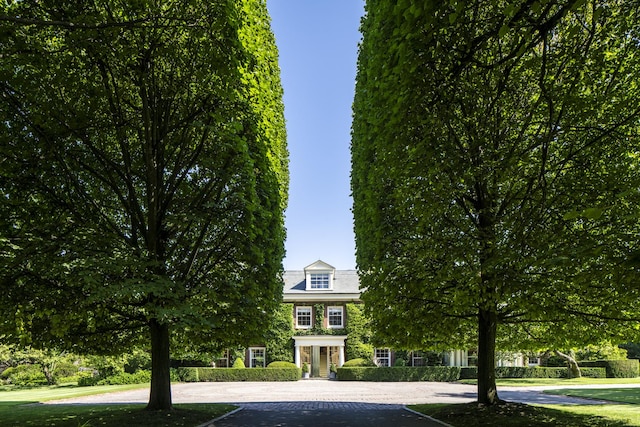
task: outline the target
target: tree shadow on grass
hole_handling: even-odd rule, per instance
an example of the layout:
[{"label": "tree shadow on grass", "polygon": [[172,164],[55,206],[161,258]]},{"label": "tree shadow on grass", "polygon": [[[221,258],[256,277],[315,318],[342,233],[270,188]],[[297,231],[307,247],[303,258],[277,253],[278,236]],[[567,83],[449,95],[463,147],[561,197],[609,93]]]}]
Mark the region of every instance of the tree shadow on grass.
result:
[{"label": "tree shadow on grass", "polygon": [[218,417],[233,410],[237,406],[224,404],[182,404],[174,405],[174,411],[145,411],[145,405],[135,404],[45,404],[31,404],[25,405],[23,401],[18,405],[12,406],[4,405],[0,406],[0,417],[3,426],[41,426],[64,427],[92,426],[113,427],[129,426],[144,427],[162,427],[193,426],[202,424]]}]

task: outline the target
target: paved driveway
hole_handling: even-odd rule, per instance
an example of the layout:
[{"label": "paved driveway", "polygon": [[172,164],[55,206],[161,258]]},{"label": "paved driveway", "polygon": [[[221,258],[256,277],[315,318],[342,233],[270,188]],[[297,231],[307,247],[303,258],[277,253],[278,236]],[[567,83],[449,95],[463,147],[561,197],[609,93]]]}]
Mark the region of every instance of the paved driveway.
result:
[{"label": "paved driveway", "polygon": [[[313,379],[294,382],[231,382],[209,383],[181,383],[172,385],[173,403],[234,403],[243,409],[215,422],[215,427],[264,426],[295,427],[345,426],[442,427],[440,423],[404,410],[404,405],[424,403],[462,403],[476,400],[476,386],[453,383],[415,382],[345,382],[322,379]],[[565,404],[590,404],[603,403],[590,400],[542,394],[542,390],[553,387],[515,388],[499,388],[500,398],[511,401],[544,404],[558,403]],[[148,399],[148,388],[57,401],[48,403],[146,403]]]}]

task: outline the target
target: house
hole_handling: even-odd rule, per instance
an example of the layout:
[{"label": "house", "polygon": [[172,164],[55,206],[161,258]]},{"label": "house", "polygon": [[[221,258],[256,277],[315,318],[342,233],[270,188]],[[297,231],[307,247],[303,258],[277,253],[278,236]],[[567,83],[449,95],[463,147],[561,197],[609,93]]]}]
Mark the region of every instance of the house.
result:
[{"label": "house", "polygon": [[348,337],[345,331],[347,316],[346,303],[361,303],[358,277],[355,270],[341,271],[322,261],[318,260],[302,270],[285,272],[284,277],[283,302],[293,304],[294,337],[294,360],[296,365],[300,367],[305,363],[310,367],[312,377],[324,377],[328,375],[330,365],[342,366],[345,361],[345,342]]},{"label": "house", "polygon": [[[306,363],[310,368],[311,377],[328,377],[331,364],[341,367],[347,359],[346,347],[350,344],[354,346],[355,337],[349,338],[350,323],[348,307],[361,306],[359,279],[356,270],[338,270],[321,259],[300,270],[285,271],[283,278],[283,302],[292,317],[291,338],[293,342],[292,357],[286,349],[286,355],[300,368]],[[264,367],[269,360],[279,360],[273,358],[273,354],[267,354],[272,350],[265,344],[257,346],[250,346],[244,350],[243,358],[246,367]],[[435,363],[450,366],[468,366],[476,361],[474,353],[466,350],[452,350],[441,354],[436,354],[437,359]],[[373,348],[369,346],[371,352],[366,356],[371,358],[380,366],[394,366],[401,353],[389,348]],[[407,352],[402,352],[403,363],[410,366],[423,366],[434,363],[429,357],[435,355],[420,351]],[[222,358],[217,360],[215,365],[219,367],[231,366],[234,357],[228,350]]]}]

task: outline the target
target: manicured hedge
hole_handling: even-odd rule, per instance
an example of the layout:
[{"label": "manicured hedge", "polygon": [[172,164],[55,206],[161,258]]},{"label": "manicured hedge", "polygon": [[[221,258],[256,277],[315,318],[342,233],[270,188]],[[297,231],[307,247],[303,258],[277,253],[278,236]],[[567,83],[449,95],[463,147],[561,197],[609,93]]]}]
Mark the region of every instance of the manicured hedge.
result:
[{"label": "manicured hedge", "polygon": [[222,368],[186,367],[178,368],[178,374],[182,382],[227,382],[250,381],[296,381],[302,377],[301,369],[297,368],[252,368],[244,369]]},{"label": "manicured hedge", "polygon": [[145,370],[139,370],[132,374],[124,372],[119,373],[105,377],[93,376],[91,374],[87,373],[78,376],[78,386],[110,385],[139,384],[150,382],[151,378],[151,371]]},{"label": "manicured hedge", "polygon": [[[568,371],[566,367],[496,367],[496,378],[567,378]],[[607,375],[604,368],[595,367],[581,368],[581,376],[593,378],[603,378]],[[460,379],[477,379],[477,367],[462,367],[461,372]]]},{"label": "manicured hedge", "polygon": [[422,381],[448,382],[457,380],[460,375],[460,367],[427,366],[426,367],[342,367],[337,369],[337,376],[338,380],[351,381],[378,381],[383,382]]},{"label": "manicured hedge", "polygon": [[606,378],[635,378],[639,376],[639,364],[637,359],[623,359],[619,360],[610,360],[588,361],[578,362],[582,372],[583,367],[588,368],[596,367],[606,369]]},{"label": "manicured hedge", "polygon": [[359,358],[354,358],[356,359],[351,359],[347,361],[343,364],[343,367],[374,367],[376,366],[371,359]]}]

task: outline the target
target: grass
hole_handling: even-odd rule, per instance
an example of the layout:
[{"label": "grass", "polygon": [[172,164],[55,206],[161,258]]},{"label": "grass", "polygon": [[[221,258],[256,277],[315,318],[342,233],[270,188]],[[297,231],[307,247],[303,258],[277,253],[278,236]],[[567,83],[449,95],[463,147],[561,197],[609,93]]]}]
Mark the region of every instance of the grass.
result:
[{"label": "grass", "polygon": [[[511,403],[489,407],[475,403],[456,405],[413,405],[409,407],[457,427],[495,426],[524,427],[542,426],[593,427],[617,427],[640,426],[640,388],[569,389],[546,390],[545,393],[564,395],[624,403],[622,404],[594,405],[530,405]],[[534,379],[528,380],[510,379],[499,381],[499,385],[553,385],[629,383],[635,384],[640,382],[636,379],[598,379],[546,380]]]},{"label": "grass", "polygon": [[631,404],[640,404],[640,388],[608,388],[604,389],[568,389],[546,390],[545,393],[558,395],[562,395],[608,401]]},{"label": "grass", "polygon": [[117,391],[148,387],[148,385],[80,387],[43,387],[31,389],[0,389],[0,418],[2,426],[15,426],[94,427],[139,426],[144,427],[161,426],[196,426],[218,417],[236,408],[232,405],[220,404],[186,404],[174,405],[174,411],[144,411],[144,405],[138,404],[91,405],[77,404],[43,404],[39,402]]},{"label": "grass", "polygon": [[[577,385],[600,384],[640,384],[640,377],[636,378],[584,378],[564,379],[542,378],[510,378],[496,379],[496,383],[498,387],[503,386],[512,386],[516,387],[521,386],[556,386]],[[477,384],[477,380],[473,379],[469,380],[461,380],[458,382],[465,384]]]},{"label": "grass", "polygon": [[628,405],[585,405],[577,406],[549,405],[541,406],[516,403],[509,403],[500,405],[486,406],[475,403],[439,405],[410,405],[409,408],[425,414],[456,427],[478,427],[482,426],[509,427],[621,427],[640,426],[640,408]]}]

